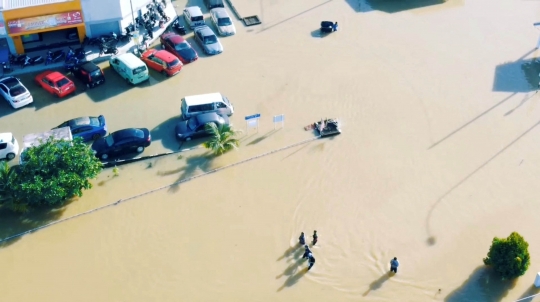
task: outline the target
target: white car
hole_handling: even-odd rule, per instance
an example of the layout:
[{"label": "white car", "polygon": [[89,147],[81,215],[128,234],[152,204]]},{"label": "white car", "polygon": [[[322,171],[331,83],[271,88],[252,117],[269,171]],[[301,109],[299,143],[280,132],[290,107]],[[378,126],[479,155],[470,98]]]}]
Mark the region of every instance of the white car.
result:
[{"label": "white car", "polygon": [[18,78],[12,77],[7,77],[0,79],[0,92],[4,98],[8,101],[13,108],[19,108],[29,104],[33,102],[33,98],[27,88],[22,84]]},{"label": "white car", "polygon": [[226,36],[235,35],[236,31],[235,27],[225,8],[215,8],[210,11],[212,20],[215,26],[218,30],[218,33],[222,36]]},{"label": "white car", "polygon": [[13,133],[0,133],[0,158],[3,159],[12,160],[18,154],[19,150],[19,146],[17,141],[12,134]]},{"label": "white car", "polygon": [[204,18],[203,14],[199,6],[191,6],[190,7],[186,7],[183,11],[183,15],[186,22],[189,27],[189,28],[193,29],[198,26],[202,26],[205,25]]}]

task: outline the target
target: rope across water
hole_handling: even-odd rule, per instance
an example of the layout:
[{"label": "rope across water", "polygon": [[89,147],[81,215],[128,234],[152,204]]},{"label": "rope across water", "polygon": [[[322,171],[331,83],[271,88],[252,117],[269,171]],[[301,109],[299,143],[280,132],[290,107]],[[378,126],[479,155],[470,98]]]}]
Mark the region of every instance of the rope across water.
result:
[{"label": "rope across water", "polygon": [[213,170],[180,180],[176,182],[145,192],[108,204],[65,218],[20,233],[1,239],[0,238],[0,243],[43,229],[81,216],[89,214],[108,207],[115,206],[121,203],[141,197],[158,191],[193,180],[200,177],[204,176],[250,161],[281,151],[319,139],[320,135],[316,137],[293,144],[277,149],[252,157],[242,160],[238,162],[214,169]]}]

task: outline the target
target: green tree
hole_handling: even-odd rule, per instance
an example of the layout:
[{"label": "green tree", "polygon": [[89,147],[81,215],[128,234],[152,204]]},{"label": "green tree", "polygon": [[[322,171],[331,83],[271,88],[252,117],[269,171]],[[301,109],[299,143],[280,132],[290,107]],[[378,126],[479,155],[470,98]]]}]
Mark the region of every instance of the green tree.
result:
[{"label": "green tree", "polygon": [[205,125],[206,130],[211,133],[211,137],[208,141],[203,144],[205,148],[209,149],[216,155],[220,155],[226,152],[239,147],[239,140],[234,137],[242,132],[241,131],[237,131],[232,128],[232,126],[223,124],[219,125],[219,126],[214,123],[209,123]]},{"label": "green tree", "polygon": [[37,146],[26,149],[23,154],[24,164],[10,169],[5,161],[0,167],[0,203],[16,211],[25,211],[38,206],[56,206],[75,196],[82,196],[83,189],[90,189],[92,186],[89,180],[94,178],[102,171],[102,164],[88,147],[78,138],[69,143],[65,141],[50,137],[48,140]]},{"label": "green tree", "polygon": [[512,232],[507,238],[494,238],[491,246],[486,258],[483,259],[485,265],[489,265],[493,267],[498,274],[504,279],[513,279],[522,275],[526,272],[530,264],[530,256],[528,250],[528,244],[521,235],[516,232]]}]

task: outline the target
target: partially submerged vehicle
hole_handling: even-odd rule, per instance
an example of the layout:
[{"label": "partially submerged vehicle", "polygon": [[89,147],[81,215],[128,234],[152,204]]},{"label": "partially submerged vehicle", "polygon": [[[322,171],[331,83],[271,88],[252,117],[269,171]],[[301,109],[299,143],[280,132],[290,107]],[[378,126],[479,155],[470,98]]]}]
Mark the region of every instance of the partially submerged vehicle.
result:
[{"label": "partially submerged vehicle", "polygon": [[63,140],[67,142],[72,142],[73,138],[70,127],[61,127],[44,132],[40,133],[34,133],[28,134],[23,137],[23,146],[19,158],[19,164],[23,165],[25,161],[25,153],[26,149],[33,147],[37,147],[47,141],[50,137],[54,137],[54,139]]},{"label": "partially submerged vehicle", "polygon": [[327,119],[329,118],[319,121],[305,127],[305,130],[315,130],[318,134],[321,137],[325,137],[337,135],[341,134],[341,131],[339,121],[336,119]]}]

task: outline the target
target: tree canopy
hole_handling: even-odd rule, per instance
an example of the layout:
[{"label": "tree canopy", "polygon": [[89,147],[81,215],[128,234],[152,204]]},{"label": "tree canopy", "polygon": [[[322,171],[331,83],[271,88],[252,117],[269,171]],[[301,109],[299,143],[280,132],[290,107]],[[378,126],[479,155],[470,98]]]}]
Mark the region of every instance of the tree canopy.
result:
[{"label": "tree canopy", "polygon": [[484,264],[492,266],[499,275],[504,279],[512,279],[523,275],[527,270],[530,264],[530,256],[528,250],[528,244],[521,235],[516,232],[512,232],[507,238],[494,238],[491,246],[486,258],[483,259]]},{"label": "tree canopy", "polygon": [[76,196],[82,196],[84,188],[89,190],[92,186],[89,180],[95,178],[102,171],[102,163],[96,158],[91,149],[78,138],[70,142],[51,137],[38,146],[27,148],[22,155],[25,163],[12,169],[3,161],[0,166],[0,203],[16,211],[26,211],[37,206],[55,206],[63,204],[67,200]]},{"label": "tree canopy", "polygon": [[220,155],[234,149],[238,148],[239,144],[239,140],[235,136],[242,132],[233,129],[231,125],[220,124],[219,126],[214,123],[209,123],[205,125],[206,131],[212,134],[211,135],[210,139],[203,144],[205,148],[209,149],[216,155]]}]

